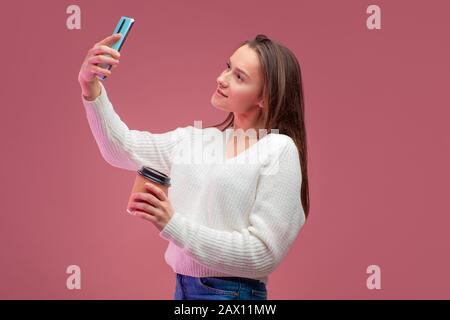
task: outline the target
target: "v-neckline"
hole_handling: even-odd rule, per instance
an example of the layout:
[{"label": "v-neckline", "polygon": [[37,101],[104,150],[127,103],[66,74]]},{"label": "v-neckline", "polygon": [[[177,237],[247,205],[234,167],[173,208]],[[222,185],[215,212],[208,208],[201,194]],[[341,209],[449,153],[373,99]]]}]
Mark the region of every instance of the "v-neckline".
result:
[{"label": "v-neckline", "polygon": [[271,134],[269,133],[267,134],[262,137],[257,141],[249,146],[250,147],[246,148],[235,156],[233,157],[228,157],[227,154],[227,150],[228,144],[233,136],[234,130],[233,128],[228,128],[224,130],[225,138],[225,147],[224,154],[225,162],[230,162],[235,161],[241,157],[246,153],[247,153],[254,147],[262,140],[268,136]]}]

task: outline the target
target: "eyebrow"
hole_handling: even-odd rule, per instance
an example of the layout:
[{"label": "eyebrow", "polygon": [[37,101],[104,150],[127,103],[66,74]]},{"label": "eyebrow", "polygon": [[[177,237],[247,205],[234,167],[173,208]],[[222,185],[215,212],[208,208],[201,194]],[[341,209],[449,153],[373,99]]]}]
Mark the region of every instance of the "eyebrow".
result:
[{"label": "eyebrow", "polygon": [[[235,69],[236,69],[240,72],[244,74],[246,77],[250,79],[250,77],[246,72],[241,69],[236,67]],[[229,57],[228,61],[231,66],[231,61]]]}]

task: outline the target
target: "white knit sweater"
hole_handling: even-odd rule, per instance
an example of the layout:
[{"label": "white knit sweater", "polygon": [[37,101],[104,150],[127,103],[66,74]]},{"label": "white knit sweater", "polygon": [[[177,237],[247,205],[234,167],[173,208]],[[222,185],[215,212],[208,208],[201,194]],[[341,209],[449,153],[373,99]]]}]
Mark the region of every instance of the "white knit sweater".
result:
[{"label": "white knit sweater", "polygon": [[257,279],[267,284],[269,274],[279,265],[293,243],[306,220],[300,198],[301,170],[297,148],[293,140],[285,134],[269,133],[234,158],[225,158],[225,144],[233,133],[233,129],[228,129],[223,132],[216,128],[200,128],[196,125],[183,127],[164,133],[154,133],[129,129],[115,111],[104,86],[100,81],[101,93],[93,102],[81,96],[92,132],[104,159],[114,167],[136,171],[144,165],[168,174],[172,180],[168,195],[174,211],[173,217],[160,233],[161,237],[169,241],[165,256],[166,261],[176,273],[197,277],[243,277]]}]

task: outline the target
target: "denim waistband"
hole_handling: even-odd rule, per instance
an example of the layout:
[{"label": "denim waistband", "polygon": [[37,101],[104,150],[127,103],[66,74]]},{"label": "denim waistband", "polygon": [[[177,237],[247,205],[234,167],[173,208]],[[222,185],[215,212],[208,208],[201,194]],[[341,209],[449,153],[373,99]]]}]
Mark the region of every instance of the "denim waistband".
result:
[{"label": "denim waistband", "polygon": [[[264,282],[260,281],[260,280],[248,278],[240,277],[216,277],[212,276],[214,277],[207,277],[210,278],[218,278],[226,280],[236,281],[237,282],[246,283],[251,285],[264,284]],[[179,274],[178,273],[176,274],[182,277],[187,275]],[[198,278],[200,277],[187,276],[190,277],[194,278]]]}]

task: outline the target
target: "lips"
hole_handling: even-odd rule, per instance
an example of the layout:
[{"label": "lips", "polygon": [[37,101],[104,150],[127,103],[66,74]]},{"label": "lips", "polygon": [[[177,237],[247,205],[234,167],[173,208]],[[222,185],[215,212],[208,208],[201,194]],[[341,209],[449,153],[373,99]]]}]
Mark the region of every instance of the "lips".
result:
[{"label": "lips", "polygon": [[227,97],[227,95],[225,95],[218,87],[217,91],[219,94],[225,97]]}]

